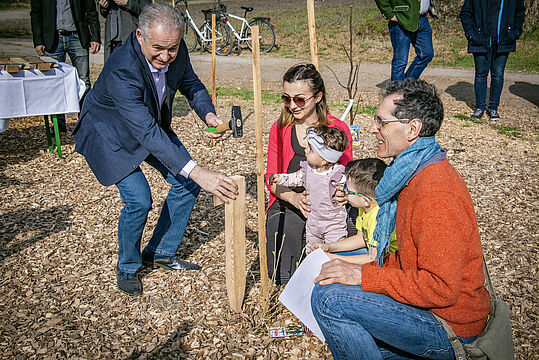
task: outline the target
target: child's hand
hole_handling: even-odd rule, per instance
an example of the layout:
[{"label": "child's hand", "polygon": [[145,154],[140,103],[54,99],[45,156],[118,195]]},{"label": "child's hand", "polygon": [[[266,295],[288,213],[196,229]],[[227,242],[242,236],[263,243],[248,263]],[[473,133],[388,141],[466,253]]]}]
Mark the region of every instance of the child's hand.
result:
[{"label": "child's hand", "polygon": [[323,250],[324,252],[328,252],[329,251],[329,247],[328,244],[320,243],[316,243],[311,246],[312,251],[313,251],[319,248]]},{"label": "child's hand", "polygon": [[269,183],[272,184],[277,183],[279,178],[279,175],[277,174],[274,174],[270,175]]},{"label": "child's hand", "polygon": [[347,204],[348,202],[348,198],[345,192],[344,193],[344,189],[343,185],[337,185],[336,187],[336,191],[333,197],[333,200],[337,202],[339,205],[343,206]]}]

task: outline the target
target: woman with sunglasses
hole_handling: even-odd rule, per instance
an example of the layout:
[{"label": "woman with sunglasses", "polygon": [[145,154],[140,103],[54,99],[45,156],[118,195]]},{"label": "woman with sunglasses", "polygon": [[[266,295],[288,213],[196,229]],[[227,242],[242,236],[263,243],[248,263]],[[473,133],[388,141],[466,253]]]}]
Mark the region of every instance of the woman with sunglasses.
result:
[{"label": "woman with sunglasses", "polygon": [[352,140],[350,130],[346,124],[328,113],[324,83],[320,74],[312,64],[302,64],[294,66],[287,71],[283,77],[283,91],[282,100],[284,105],[279,120],[274,123],[270,131],[269,138],[266,178],[266,183],[270,192],[266,224],[268,270],[270,278],[277,284],[286,284],[299,264],[304,246],[304,239],[306,218],[309,211],[310,202],[307,198],[308,192],[302,187],[290,188],[282,186],[276,186],[275,191],[271,191],[269,180],[272,174],[293,173],[300,170],[300,161],[306,161],[305,149],[309,146],[306,139],[307,129],[312,126],[325,125],[337,128],[346,134],[348,146],[338,162],[345,166],[352,158]]}]

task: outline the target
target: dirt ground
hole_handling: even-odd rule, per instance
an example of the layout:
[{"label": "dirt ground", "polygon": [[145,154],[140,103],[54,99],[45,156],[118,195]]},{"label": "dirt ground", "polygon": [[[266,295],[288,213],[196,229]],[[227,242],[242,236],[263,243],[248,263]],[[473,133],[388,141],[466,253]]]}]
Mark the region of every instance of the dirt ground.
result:
[{"label": "dirt ground", "polygon": [[[202,124],[180,100],[172,126],[195,160],[202,165],[229,174],[245,175],[247,182],[247,255],[248,270],[246,294],[242,313],[236,314],[229,309],[225,285],[224,232],[224,208],[213,206],[212,198],[204,192],[199,196],[178,255],[203,267],[200,272],[168,272],[156,270],[144,274],[144,294],[134,300],[117,291],[114,270],[117,258],[117,220],[122,204],[115,187],[100,187],[82,156],[74,152],[74,138],[69,135],[62,135],[63,160],[47,151],[42,117],[12,119],[8,130],[0,134],[0,274],[0,358],[15,359],[331,359],[328,348],[312,335],[272,340],[265,326],[297,324],[297,320],[274,300],[270,313],[261,314],[257,238],[255,141],[252,101],[222,96],[217,103],[218,113],[227,118],[231,105],[241,105],[245,123],[244,138],[225,137],[212,147],[201,134]],[[438,86],[445,108],[444,124],[437,137],[453,165],[464,177],[474,201],[483,247],[497,294],[510,304],[516,359],[539,359],[538,328],[538,216],[539,207],[538,154],[539,79],[537,74],[507,72],[500,110],[503,120],[496,124],[486,121],[480,124],[458,119],[461,114],[470,114],[473,103],[473,74],[472,70],[429,67],[423,77]],[[217,59],[217,85],[224,88],[252,89],[250,53]],[[360,106],[377,106],[379,93],[389,74],[389,64],[368,64],[366,58],[361,67]],[[263,91],[280,93],[280,77],[290,65],[307,59],[278,59],[270,55],[262,58]],[[154,202],[142,243],[147,244],[169,187],[155,170],[142,165],[152,189]],[[331,67],[341,77],[346,74],[346,64],[321,62],[321,69],[327,85],[332,114],[339,116],[347,97],[324,65]],[[354,158],[375,157],[375,140],[366,132],[372,116],[360,113],[356,121],[361,127],[361,144],[354,149]],[[211,56],[196,54],[191,58],[196,71],[206,85],[210,85]],[[271,124],[278,118],[281,105],[267,100],[263,104],[264,144]],[[515,126],[520,130],[517,136],[503,135],[500,130]],[[8,47],[7,39],[0,39],[0,52]],[[95,56],[93,72],[99,72],[99,58]],[[295,0],[278,2],[284,6],[295,6]],[[76,121],[75,115],[67,120],[71,130]],[[251,1],[254,7],[271,2]],[[27,49],[29,41],[19,40]]]}]

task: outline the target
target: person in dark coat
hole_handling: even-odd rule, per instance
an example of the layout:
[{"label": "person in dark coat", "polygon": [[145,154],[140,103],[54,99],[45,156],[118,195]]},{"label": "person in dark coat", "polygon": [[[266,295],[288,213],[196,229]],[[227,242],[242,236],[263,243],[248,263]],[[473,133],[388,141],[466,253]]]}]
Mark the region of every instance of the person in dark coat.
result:
[{"label": "person in dark coat", "polygon": [[[460,12],[460,18],[468,43],[468,53],[473,53],[475,66],[475,75],[474,86],[476,102],[476,108],[471,118],[480,119],[486,110],[491,121],[500,119],[498,111],[504,78],[504,71],[509,52],[516,51],[516,40],[521,36],[525,14],[524,0],[465,0]],[[488,108],[486,103],[487,79],[489,72],[491,73],[491,81]]]},{"label": "person in dark coat", "polygon": [[[85,83],[87,92],[90,88],[89,49],[94,54],[98,52],[101,45],[99,20],[95,2],[91,0],[31,0],[31,9],[30,13],[34,47],[36,52],[40,56],[50,56],[58,61],[65,62],[67,53],[72,63],[77,69],[78,75]],[[65,118],[62,114],[58,119],[59,128],[60,132],[66,132]]]},{"label": "person in dark coat", "polygon": [[106,19],[105,28],[104,53],[104,62],[106,62],[111,53],[125,42],[131,32],[137,28],[138,22],[138,17],[145,6],[151,3],[151,0],[99,0],[100,10],[100,14]]},{"label": "person in dark coat", "polygon": [[[118,225],[118,261],[116,269],[117,283],[120,290],[132,296],[140,295],[142,291],[139,268],[144,264],[148,266],[158,266],[167,270],[199,270],[200,266],[177,258],[176,253],[185,231],[196,199],[201,188],[212,193],[225,201],[236,197],[237,187],[232,179],[220,173],[205,169],[194,161],[171,127],[173,100],[178,90],[184,95],[198,116],[209,126],[216,126],[224,122],[217,117],[208,92],[193,70],[183,36],[184,23],[180,12],[167,4],[155,3],[145,7],[139,18],[139,27],[133,32],[122,46],[111,54],[94,86],[88,94],[73,133],[75,137],[75,150],[83,155],[98,181],[105,186],[116,185],[124,206],[120,213]],[[140,167],[142,161],[154,167],[171,186],[151,238],[141,254],[141,241],[148,214],[152,207],[152,197],[149,183]],[[210,138],[220,135],[203,132]]]}]

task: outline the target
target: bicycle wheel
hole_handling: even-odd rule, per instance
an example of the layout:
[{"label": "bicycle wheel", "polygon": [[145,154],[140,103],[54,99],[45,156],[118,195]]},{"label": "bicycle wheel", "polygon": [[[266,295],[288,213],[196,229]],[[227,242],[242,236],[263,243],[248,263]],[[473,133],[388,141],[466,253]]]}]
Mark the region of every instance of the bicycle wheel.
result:
[{"label": "bicycle wheel", "polygon": [[257,25],[259,26],[259,35],[260,49],[260,53],[266,53],[270,51],[274,46],[276,38],[273,26],[266,20],[260,19],[255,19],[249,23],[249,27],[247,28],[246,37],[250,39],[245,42],[251,51],[252,50],[251,35],[251,27]]},{"label": "bicycle wheel", "polygon": [[[232,37],[231,33],[227,26],[221,21],[217,21],[215,30],[216,36],[215,40],[216,46],[216,54],[225,56],[231,52],[233,44]],[[207,22],[200,27],[200,31],[203,35],[204,39],[201,38],[200,41],[201,47],[206,51],[211,52],[212,43],[211,36],[211,23]]]},{"label": "bicycle wheel", "polygon": [[183,39],[185,41],[188,51],[190,52],[194,51],[197,46],[198,40],[198,35],[195,30],[191,23],[186,23]]}]

